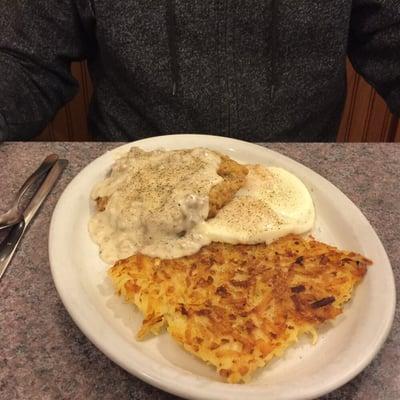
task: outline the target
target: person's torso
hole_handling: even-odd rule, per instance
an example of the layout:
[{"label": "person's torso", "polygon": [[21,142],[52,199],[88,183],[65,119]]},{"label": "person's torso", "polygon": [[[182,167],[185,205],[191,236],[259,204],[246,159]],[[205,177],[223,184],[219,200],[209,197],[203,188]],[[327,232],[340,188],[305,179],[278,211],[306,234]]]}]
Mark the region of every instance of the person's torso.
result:
[{"label": "person's torso", "polygon": [[349,21],[351,12],[351,1],[345,0],[323,2],[303,0],[242,1],[224,0],[160,0],[116,1],[94,0],[97,47],[95,57],[89,62],[95,87],[95,94],[92,109],[92,125],[97,134],[124,139],[134,139],[150,135],[174,132],[207,132],[257,141],[268,140],[334,140],[345,94],[345,63]]}]

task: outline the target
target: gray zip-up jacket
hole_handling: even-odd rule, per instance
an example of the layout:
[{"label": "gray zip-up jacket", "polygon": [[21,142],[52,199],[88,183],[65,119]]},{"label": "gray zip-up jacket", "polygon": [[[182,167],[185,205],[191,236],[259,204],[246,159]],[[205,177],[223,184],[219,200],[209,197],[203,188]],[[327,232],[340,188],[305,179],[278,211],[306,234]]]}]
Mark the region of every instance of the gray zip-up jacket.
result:
[{"label": "gray zip-up jacket", "polygon": [[385,98],[393,112],[400,113],[400,0],[151,0],[0,0],[0,116],[0,139],[25,139],[41,131],[59,108],[74,96],[78,87],[70,72],[70,61],[87,59],[95,90],[89,115],[91,130],[98,139],[131,140],[152,135],[174,132],[206,132],[257,141],[334,141],[344,102],[346,85],[345,62],[347,54],[356,68]]}]

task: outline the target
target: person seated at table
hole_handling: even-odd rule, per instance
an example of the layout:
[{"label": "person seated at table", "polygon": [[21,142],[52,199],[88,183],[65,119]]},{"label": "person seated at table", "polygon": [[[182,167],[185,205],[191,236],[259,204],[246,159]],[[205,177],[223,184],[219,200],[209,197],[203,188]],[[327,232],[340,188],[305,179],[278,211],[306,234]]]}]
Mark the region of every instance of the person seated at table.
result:
[{"label": "person seated at table", "polygon": [[133,140],[149,136],[178,132],[203,132],[256,141],[331,141],[335,139],[344,103],[346,90],[345,64],[347,55],[356,69],[371,83],[386,100],[392,112],[400,115],[400,4],[398,0],[285,1],[244,1],[240,2],[197,0],[102,1],[98,0],[0,0],[0,140],[30,139],[41,131],[60,108],[77,93],[77,83],[70,73],[70,62],[87,59],[94,89],[89,118],[91,131],[95,138],[105,140]]}]

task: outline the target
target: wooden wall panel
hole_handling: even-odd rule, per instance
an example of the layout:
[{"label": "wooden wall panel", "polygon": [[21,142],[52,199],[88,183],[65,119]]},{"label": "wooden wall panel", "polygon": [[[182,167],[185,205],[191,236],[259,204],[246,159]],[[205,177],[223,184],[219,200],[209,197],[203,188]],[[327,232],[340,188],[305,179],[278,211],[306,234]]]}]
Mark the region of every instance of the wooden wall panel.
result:
[{"label": "wooden wall panel", "polygon": [[394,141],[395,142],[400,142],[400,122],[397,123],[397,128],[395,132]]},{"label": "wooden wall panel", "polygon": [[92,91],[92,86],[89,73],[88,72],[86,62],[81,63],[72,63],[71,70],[73,75],[79,83],[79,89],[77,95],[66,106],[59,110],[54,118],[40,135],[35,139],[46,141],[88,141],[92,140],[87,121],[87,117]]},{"label": "wooden wall panel", "polygon": [[382,142],[393,141],[398,120],[389,110],[381,97],[361,76],[357,74],[349,62],[347,64],[347,75],[348,79],[347,90],[347,98],[337,138],[338,142]]},{"label": "wooden wall panel", "polygon": [[[347,66],[347,89],[348,93],[337,138],[338,142],[367,142],[400,141],[400,125],[397,118],[390,113],[384,101],[376,92],[361,76],[356,73],[348,61]],[[92,139],[87,125],[87,116],[92,90],[92,86],[86,63],[73,63],[71,71],[80,84],[79,92],[74,99],[58,112],[54,119],[42,133],[38,136],[36,140],[63,141],[86,141]]]},{"label": "wooden wall panel", "polygon": [[80,83],[80,88],[78,93],[74,100],[70,102],[66,110],[69,128],[69,133],[71,140],[83,140],[87,141],[91,139],[89,132],[87,120],[88,110],[91,94],[88,90],[88,75],[86,65],[85,63],[76,63],[72,65],[73,75],[77,78]]}]

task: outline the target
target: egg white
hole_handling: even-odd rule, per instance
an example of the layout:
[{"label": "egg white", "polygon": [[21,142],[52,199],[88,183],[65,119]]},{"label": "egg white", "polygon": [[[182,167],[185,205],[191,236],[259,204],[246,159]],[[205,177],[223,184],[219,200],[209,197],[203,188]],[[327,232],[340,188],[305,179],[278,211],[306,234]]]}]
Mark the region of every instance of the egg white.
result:
[{"label": "egg white", "polygon": [[315,218],[315,210],[311,195],[302,181],[294,175],[282,168],[276,167],[266,167],[259,165],[248,165],[249,173],[245,184],[236,194],[232,201],[222,208],[214,218],[200,224],[198,228],[200,232],[213,241],[235,244],[244,244],[269,243],[288,234],[301,234],[312,230]]}]

